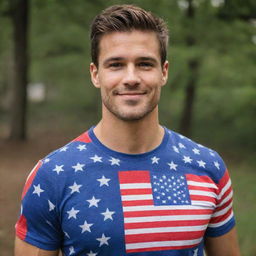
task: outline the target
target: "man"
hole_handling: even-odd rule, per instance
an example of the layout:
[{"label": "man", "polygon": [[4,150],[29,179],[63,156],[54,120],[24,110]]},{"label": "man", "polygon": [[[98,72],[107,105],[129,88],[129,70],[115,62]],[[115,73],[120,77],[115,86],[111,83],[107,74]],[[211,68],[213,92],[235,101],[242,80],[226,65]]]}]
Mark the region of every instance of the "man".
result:
[{"label": "man", "polygon": [[103,255],[113,256],[134,255],[191,255],[203,256],[204,247],[210,256],[238,256],[239,254],[232,208],[232,191],[228,173],[222,160],[217,153],[159,125],[158,116],[158,103],[162,86],[166,84],[168,73],[168,64],[166,57],[168,34],[165,23],[160,19],[138,7],[129,5],[121,5],[108,8],[95,18],[91,27],[92,53],[92,62],[90,69],[92,82],[101,91],[102,103],[102,119],[98,124],[65,146],[52,153],[38,163],[29,175],[23,192],[21,214],[16,226],[16,256],[45,255],[57,255],[60,249],[64,255],[86,255],[90,256]]}]

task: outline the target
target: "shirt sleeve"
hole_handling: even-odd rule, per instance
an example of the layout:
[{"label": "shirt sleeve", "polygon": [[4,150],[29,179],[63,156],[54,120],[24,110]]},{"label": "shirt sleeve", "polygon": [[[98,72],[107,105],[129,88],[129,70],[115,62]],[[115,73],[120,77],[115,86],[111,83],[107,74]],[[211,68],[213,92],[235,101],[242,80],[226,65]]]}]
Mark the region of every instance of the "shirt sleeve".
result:
[{"label": "shirt sleeve", "polygon": [[43,161],[39,161],[28,176],[22,194],[21,212],[15,227],[16,229],[16,235],[21,239],[32,245],[45,250],[55,250],[59,249],[62,238],[62,234],[56,204],[57,201],[56,196],[56,183],[54,180],[54,175],[49,175],[52,173],[44,166]]},{"label": "shirt sleeve", "polygon": [[235,226],[235,222],[233,210],[232,206],[233,204],[233,192],[230,178],[227,168],[219,181],[217,185],[218,187],[218,195],[216,207],[210,220],[208,227],[206,231],[206,236],[215,237],[223,235],[228,232]]}]

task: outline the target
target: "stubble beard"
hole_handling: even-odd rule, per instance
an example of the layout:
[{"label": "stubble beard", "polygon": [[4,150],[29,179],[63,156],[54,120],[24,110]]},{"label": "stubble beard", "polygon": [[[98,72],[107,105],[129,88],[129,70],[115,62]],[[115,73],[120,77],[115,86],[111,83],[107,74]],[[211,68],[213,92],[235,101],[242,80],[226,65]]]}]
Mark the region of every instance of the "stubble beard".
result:
[{"label": "stubble beard", "polygon": [[145,106],[141,106],[137,111],[136,106],[136,104],[138,104],[133,101],[127,101],[127,107],[131,107],[130,108],[134,107],[134,112],[131,112],[131,110],[126,110],[128,111],[123,110],[120,108],[115,104],[113,104],[108,96],[102,97],[102,103],[108,111],[114,115],[117,119],[127,122],[134,122],[142,120],[152,112],[158,105],[159,100],[160,96],[160,91],[157,99],[156,99],[152,102],[153,101],[148,102]]}]

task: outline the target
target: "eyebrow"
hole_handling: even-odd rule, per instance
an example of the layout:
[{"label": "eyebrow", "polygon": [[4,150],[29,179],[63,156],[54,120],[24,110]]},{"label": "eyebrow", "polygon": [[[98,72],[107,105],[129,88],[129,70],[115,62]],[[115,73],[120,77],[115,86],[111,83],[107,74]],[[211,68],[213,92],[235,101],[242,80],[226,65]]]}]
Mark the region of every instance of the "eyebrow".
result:
[{"label": "eyebrow", "polygon": [[103,66],[106,66],[109,62],[120,61],[124,60],[124,58],[120,57],[111,57],[107,59],[103,62]]},{"label": "eyebrow", "polygon": [[[103,62],[103,66],[106,66],[109,62],[122,61],[126,58],[120,57],[111,57],[107,59]],[[157,63],[159,62],[154,58],[152,57],[140,57],[136,60],[141,61],[150,61],[156,64]]]}]

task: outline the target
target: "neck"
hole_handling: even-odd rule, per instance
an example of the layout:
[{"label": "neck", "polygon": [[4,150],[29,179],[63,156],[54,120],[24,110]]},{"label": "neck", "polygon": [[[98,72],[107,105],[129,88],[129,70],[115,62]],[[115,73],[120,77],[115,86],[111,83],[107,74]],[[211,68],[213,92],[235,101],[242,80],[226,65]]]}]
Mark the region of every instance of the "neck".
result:
[{"label": "neck", "polygon": [[158,114],[158,109],[157,108],[141,120],[135,121],[124,121],[117,118],[111,114],[109,115],[103,115],[102,119],[97,125],[94,129],[94,133],[101,142],[103,144],[109,148],[116,151],[129,154],[138,154],[147,152],[152,150],[158,146],[161,142],[163,138],[164,134],[164,129],[159,125]]}]

